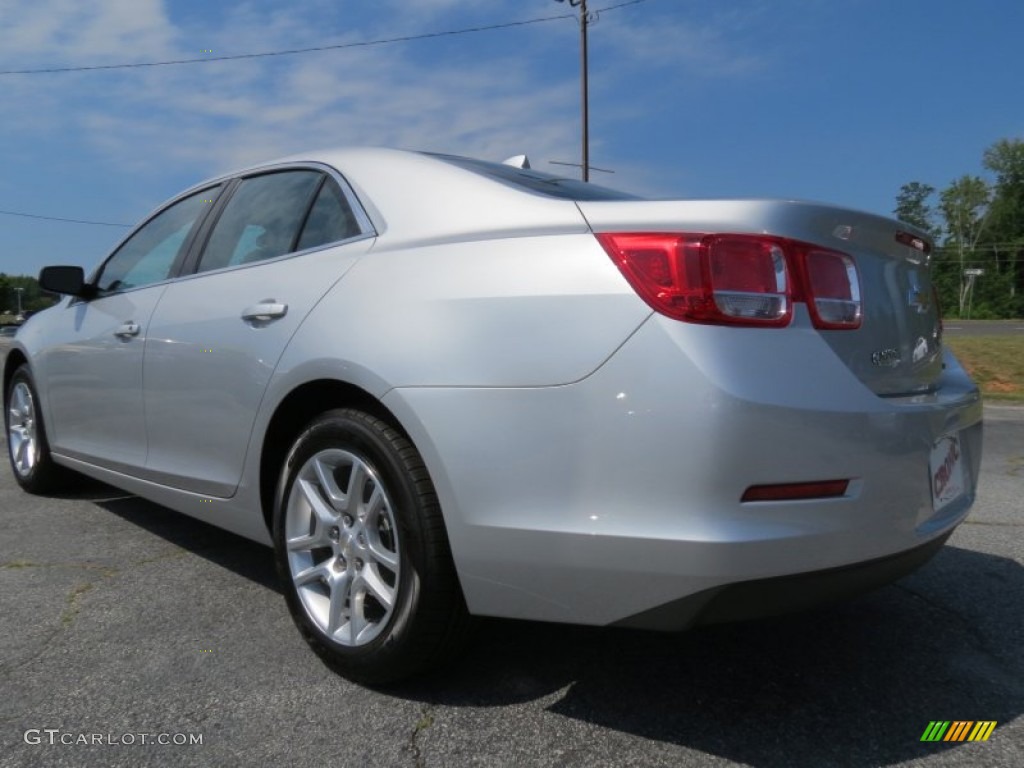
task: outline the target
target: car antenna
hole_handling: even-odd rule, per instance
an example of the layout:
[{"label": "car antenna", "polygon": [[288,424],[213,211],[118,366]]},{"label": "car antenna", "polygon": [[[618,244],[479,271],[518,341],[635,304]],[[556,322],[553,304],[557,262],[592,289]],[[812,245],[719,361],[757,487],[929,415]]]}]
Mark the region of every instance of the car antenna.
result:
[{"label": "car antenna", "polygon": [[520,154],[508,158],[501,162],[503,164],[522,169],[530,169],[531,165],[527,155],[525,154]]}]

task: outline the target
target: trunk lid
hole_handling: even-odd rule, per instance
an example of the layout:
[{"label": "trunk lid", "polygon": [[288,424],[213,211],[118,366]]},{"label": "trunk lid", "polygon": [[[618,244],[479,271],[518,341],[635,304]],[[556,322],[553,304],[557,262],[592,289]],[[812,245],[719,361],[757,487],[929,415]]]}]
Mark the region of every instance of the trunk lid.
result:
[{"label": "trunk lid", "polygon": [[[926,234],[906,224],[885,217],[827,205],[790,201],[760,200],[683,200],[675,201],[597,201],[577,203],[594,233],[669,232],[772,235],[798,240],[845,253],[855,260],[860,282],[863,321],[857,330],[817,330],[859,380],[879,396],[901,396],[926,392],[933,389],[942,372],[941,327],[933,289],[930,262],[931,241]],[[795,323],[810,325],[805,305],[800,305]]]}]

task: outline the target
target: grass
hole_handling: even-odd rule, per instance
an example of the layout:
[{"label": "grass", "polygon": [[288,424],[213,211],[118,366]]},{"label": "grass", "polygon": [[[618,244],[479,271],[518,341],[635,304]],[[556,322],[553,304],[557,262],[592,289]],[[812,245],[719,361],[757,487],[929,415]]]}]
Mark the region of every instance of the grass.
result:
[{"label": "grass", "polygon": [[992,401],[1006,401],[1024,404],[1024,333],[1004,336],[965,336],[945,335],[944,342],[954,353],[978,384],[985,398]]}]

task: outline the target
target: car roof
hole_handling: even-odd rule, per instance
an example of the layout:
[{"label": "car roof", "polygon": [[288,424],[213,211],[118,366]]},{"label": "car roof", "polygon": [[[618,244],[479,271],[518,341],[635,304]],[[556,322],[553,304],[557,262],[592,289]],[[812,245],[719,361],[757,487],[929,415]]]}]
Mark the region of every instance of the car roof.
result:
[{"label": "car roof", "polygon": [[528,191],[449,162],[445,156],[401,149],[358,147],[329,149],[299,153],[234,171],[195,186],[189,191],[236,176],[298,164],[320,164],[336,169],[354,189],[380,236],[390,241],[467,239],[479,236],[500,236],[528,228],[540,231],[587,231],[586,225],[574,202]]}]

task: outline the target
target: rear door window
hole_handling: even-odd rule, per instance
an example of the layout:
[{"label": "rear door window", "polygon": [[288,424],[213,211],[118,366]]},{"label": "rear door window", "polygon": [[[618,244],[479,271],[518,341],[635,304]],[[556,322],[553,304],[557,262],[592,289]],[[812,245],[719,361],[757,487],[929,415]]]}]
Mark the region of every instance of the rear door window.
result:
[{"label": "rear door window", "polygon": [[271,173],[243,179],[226,204],[208,239],[199,263],[198,271],[206,271],[271,259],[293,251],[323,177],[320,172],[309,170],[296,170]]},{"label": "rear door window", "polygon": [[296,249],[302,250],[354,237],[361,233],[360,227],[354,214],[339,185],[334,179],[327,177],[318,194],[305,224]]}]

